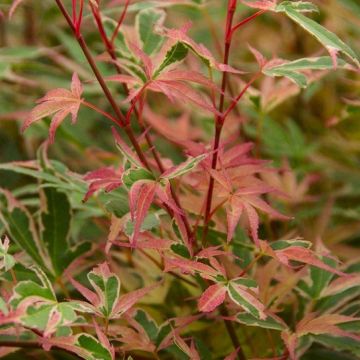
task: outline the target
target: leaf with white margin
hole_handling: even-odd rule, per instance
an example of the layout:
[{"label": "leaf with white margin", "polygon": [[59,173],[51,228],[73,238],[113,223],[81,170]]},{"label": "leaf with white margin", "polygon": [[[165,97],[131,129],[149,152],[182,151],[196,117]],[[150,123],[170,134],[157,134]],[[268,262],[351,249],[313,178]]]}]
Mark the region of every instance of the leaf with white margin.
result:
[{"label": "leaf with white margin", "polygon": [[[329,70],[333,69],[334,65],[333,60],[328,56],[324,56],[322,57],[304,58],[293,61],[285,61],[279,64],[271,65],[271,61],[263,67],[263,73],[268,76],[277,77],[283,76],[288,78],[299,86],[305,88],[308,84],[308,80],[306,75],[302,73],[303,71],[314,70]],[[337,67],[345,68],[347,64],[344,60],[340,59],[336,59]]]},{"label": "leaf with white margin", "polygon": [[258,286],[255,280],[244,278],[238,278],[231,280],[228,284],[228,293],[233,302],[234,302],[243,308],[247,312],[251,314],[255,317],[265,321],[267,315],[264,313],[265,307],[261,302],[257,299],[256,294],[258,291]]},{"label": "leaf with white margin", "polygon": [[287,327],[286,325],[280,318],[273,316],[267,314],[266,318],[262,320],[255,317],[249,313],[242,312],[242,313],[237,314],[235,318],[238,323],[244,324],[248,326],[254,326],[264,328],[266,329],[277,330],[281,331],[286,329]]},{"label": "leaf with white margin", "polygon": [[15,264],[15,260],[13,256],[12,255],[8,253],[9,247],[10,242],[8,237],[6,235],[3,241],[0,238],[0,269],[4,269],[6,271],[10,270]]},{"label": "leaf with white margin", "polygon": [[328,30],[324,27],[318,23],[302,14],[299,9],[300,5],[294,6],[292,2],[288,1],[279,4],[274,11],[283,12],[291,19],[303,28],[312,35],[324,46],[325,46],[333,60],[334,67],[336,67],[336,57],[338,52],[341,52],[352,60],[356,65],[360,67],[360,60],[358,56],[351,47],[350,47],[345,43],[335,34]]}]

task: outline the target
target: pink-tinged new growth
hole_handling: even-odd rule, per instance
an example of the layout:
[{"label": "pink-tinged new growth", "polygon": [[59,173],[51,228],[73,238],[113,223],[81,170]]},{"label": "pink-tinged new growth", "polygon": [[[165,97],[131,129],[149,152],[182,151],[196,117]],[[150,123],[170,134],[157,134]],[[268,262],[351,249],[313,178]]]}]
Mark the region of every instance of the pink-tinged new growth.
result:
[{"label": "pink-tinged new growth", "polygon": [[121,296],[119,300],[114,309],[116,316],[120,316],[125,313],[130,309],[145,296],[148,294],[157,287],[159,286],[159,283],[146,287],[141,289],[135,290]]},{"label": "pink-tinged new growth", "polygon": [[264,182],[258,179],[255,175],[267,170],[260,165],[244,165],[231,169],[210,170],[210,174],[216,181],[215,187],[217,195],[221,201],[226,201],[227,222],[228,224],[227,241],[230,242],[234,234],[236,226],[239,223],[241,215],[244,214],[247,218],[252,238],[257,245],[259,245],[258,231],[259,223],[259,219],[258,210],[275,218],[282,219],[288,219],[283,215],[266,203],[261,196],[275,190],[269,186]]},{"label": "pink-tinged new growth", "polygon": [[327,334],[331,336],[343,338],[347,338],[360,342],[360,336],[352,332],[344,330],[339,326],[352,322],[359,321],[359,318],[337,314],[326,314],[317,316],[315,313],[310,313],[303,318],[297,325],[294,333],[292,333],[287,330],[282,333],[282,337],[288,349],[291,360],[297,360],[296,351],[297,346],[301,337],[309,334],[316,335],[320,335]]},{"label": "pink-tinged new growth", "polygon": [[226,286],[220,283],[218,284],[214,284],[207,288],[198,301],[198,305],[199,311],[204,312],[210,312],[217,308],[217,307],[225,301],[227,290]]},{"label": "pink-tinged new growth", "polygon": [[[0,79],[8,112],[0,116],[0,133],[3,122],[24,120],[22,130],[43,119],[50,120],[49,140],[39,147],[41,132],[23,142],[5,139],[9,149],[22,149],[24,161],[0,162],[0,184],[11,182],[14,193],[0,187],[0,236],[0,276],[0,358],[10,354],[15,358],[26,348],[30,358],[46,358],[45,351],[63,351],[67,356],[91,360],[143,359],[238,360],[254,359],[295,360],[321,357],[340,358],[359,354],[359,278],[358,250],[353,244],[359,233],[358,209],[350,196],[358,194],[356,176],[357,147],[353,121],[360,104],[356,99],[332,104],[342,88],[353,92],[357,79],[346,79],[348,69],[357,75],[360,61],[355,51],[316,21],[320,20],[346,32],[357,13],[346,17],[349,5],[330,5],[325,16],[310,16],[319,9],[310,1],[260,0],[209,1],[205,0],[54,0],[45,7],[50,15],[55,9],[61,16],[45,17],[39,1],[28,2],[13,26],[25,31],[11,31],[0,9]],[[61,131],[62,145],[48,150],[61,123],[69,114],[74,125],[81,105],[87,106],[86,121],[71,133]],[[326,83],[326,102],[321,97],[322,82],[305,93],[300,101],[286,101],[336,68],[347,70],[340,73],[341,87],[334,88],[336,77]],[[30,113],[23,110],[33,93],[66,78],[64,71],[73,73],[70,89],[60,88],[47,91]],[[320,42],[326,51],[308,55],[303,30]],[[9,19],[24,0],[7,0]],[[83,87],[77,74],[90,81],[87,93],[92,102],[83,99]],[[286,36],[290,21],[303,29],[295,36]],[[8,176],[2,177],[3,171],[13,171],[19,178],[19,189]],[[16,110],[6,103],[14,88],[19,90],[15,97]],[[349,26],[337,24],[334,14],[341,11]],[[45,71],[37,83],[34,70]],[[111,134],[103,119],[112,121]],[[325,127],[329,118],[335,118],[330,128]],[[288,54],[288,59],[277,58],[275,54]],[[295,49],[304,58],[292,56]],[[197,20],[192,27],[189,17]],[[40,32],[37,19],[42,18]]]},{"label": "pink-tinged new growth", "polygon": [[190,274],[194,275],[194,274],[198,273],[204,278],[210,280],[216,280],[219,275],[222,276],[223,274],[216,269],[210,266],[199,261],[194,261],[182,258],[175,258],[165,257],[165,264],[164,271],[167,272],[174,270],[179,270],[185,274]]},{"label": "pink-tinged new growth", "polygon": [[[265,254],[270,256],[276,259],[281,263],[285,265],[290,267],[295,266],[291,264],[291,260],[292,261],[298,262],[314,266],[329,272],[342,276],[348,277],[350,275],[341,271],[334,267],[328,265],[320,259],[318,255],[308,248],[312,244],[305,241],[287,241],[285,247],[278,249],[272,249],[270,245],[263,241],[260,242],[260,247]],[[305,244],[299,245],[298,243],[301,242]]]},{"label": "pink-tinged new growth", "polygon": [[273,10],[276,6],[276,0],[240,0],[241,2],[242,3],[247,6],[258,9],[267,10]]},{"label": "pink-tinged new growth", "polygon": [[80,34],[80,29],[82,21],[83,16],[84,0],[72,0],[72,22],[75,29],[75,32],[78,37]]},{"label": "pink-tinged new growth", "polygon": [[84,180],[89,183],[88,190],[83,200],[85,203],[97,190],[103,189],[107,192],[114,190],[122,185],[121,177],[123,172],[121,168],[116,170],[111,167],[105,167],[90,172],[84,176]]},{"label": "pink-tinged new growth", "polygon": [[38,105],[32,110],[22,126],[22,130],[24,131],[34,123],[48,116],[52,116],[52,119],[49,131],[49,142],[53,143],[55,138],[55,134],[58,127],[67,115],[71,114],[73,124],[76,122],[79,109],[82,101],[81,96],[83,91],[82,86],[77,74],[74,72],[72,79],[71,90],[64,89],[60,88],[51,90],[43,97],[37,101]]},{"label": "pink-tinged new growth", "polygon": [[180,42],[185,44],[198,56],[202,59],[208,62],[209,66],[219,71],[224,72],[228,72],[237,74],[241,74],[242,72],[232,67],[227,64],[221,63],[216,60],[212,54],[203,44],[199,44],[189,37],[187,34],[191,27],[191,23],[189,22],[179,29],[170,29],[164,28],[162,29],[165,36],[171,39],[176,42]]},{"label": "pink-tinged new growth", "polygon": [[[119,74],[108,77],[107,80],[125,84],[130,88],[130,93],[126,101],[131,102],[135,101],[135,104],[143,96],[146,90],[162,93],[172,102],[177,101],[191,102],[204,109],[219,115],[218,111],[215,108],[205,96],[188,85],[188,83],[193,83],[201,85],[210,89],[219,91],[214,83],[201,74],[197,72],[186,70],[174,70],[172,66],[161,68],[161,62],[167,63],[165,58],[157,59],[153,59],[142,51],[136,44],[130,43],[130,48],[135,55],[141,59],[143,67],[144,74],[147,80],[145,82],[140,78],[136,78],[130,75]],[[134,106],[130,108],[128,116],[133,112]],[[175,43],[171,43],[170,52]],[[124,71],[129,71],[125,66]],[[165,44],[166,48],[170,45]],[[118,66],[122,67],[121,62]],[[158,69],[160,67],[161,71]]]},{"label": "pink-tinged new growth", "polygon": [[86,298],[87,302],[81,301],[77,302],[79,312],[92,313],[107,319],[115,319],[119,318],[129,310],[142,298],[159,285],[159,283],[133,291],[132,291],[120,296],[120,279],[110,269],[107,263],[103,263],[93,269],[88,275],[88,279],[95,292],[89,289],[74,279],[69,279],[74,287],[82,296]]},{"label": "pink-tinged new growth", "polygon": [[156,191],[156,182],[141,181],[137,181],[131,188],[129,194],[129,201],[132,218],[135,224],[134,227],[134,231],[131,240],[132,245],[136,247],[136,242],[140,232],[141,226],[150,207],[154,199]]}]

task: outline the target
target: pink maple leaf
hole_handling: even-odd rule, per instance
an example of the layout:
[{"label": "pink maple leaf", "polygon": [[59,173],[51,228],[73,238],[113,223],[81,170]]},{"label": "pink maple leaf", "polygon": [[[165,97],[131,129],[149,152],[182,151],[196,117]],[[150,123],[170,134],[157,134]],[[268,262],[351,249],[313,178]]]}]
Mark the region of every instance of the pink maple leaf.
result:
[{"label": "pink maple leaf", "polygon": [[121,177],[123,172],[122,167],[116,170],[112,167],[104,167],[90,172],[83,177],[85,181],[89,182],[88,190],[83,200],[85,203],[89,198],[90,196],[100,189],[104,189],[107,192],[114,190],[122,185]]},{"label": "pink maple leaf", "polygon": [[265,10],[271,10],[275,8],[276,4],[276,0],[240,0],[243,4],[252,8],[260,9]]},{"label": "pink maple leaf", "polygon": [[226,286],[222,285],[224,284],[217,283],[208,287],[205,291],[201,296],[198,302],[198,305],[199,311],[204,312],[211,312],[221,304],[224,302],[226,296],[227,290]]},{"label": "pink maple leaf", "polygon": [[32,124],[48,116],[52,116],[52,119],[49,131],[49,142],[54,143],[55,134],[58,127],[67,115],[71,114],[73,125],[76,121],[78,112],[82,101],[81,96],[83,91],[82,86],[77,74],[74,72],[72,79],[71,90],[60,88],[51,90],[43,97],[37,101],[38,105],[31,111],[29,116],[26,118],[21,130],[24,131]]},{"label": "pink maple leaf", "polygon": [[259,221],[258,210],[273,217],[281,219],[288,219],[283,215],[273,208],[261,198],[261,195],[266,194],[274,190],[274,189],[258,178],[254,175],[264,170],[258,165],[253,165],[249,166],[245,165],[246,172],[242,171],[241,166],[233,170],[228,170],[222,169],[218,171],[210,170],[210,174],[217,182],[217,192],[220,196],[225,198],[227,202],[227,208],[226,206],[228,228],[227,241],[230,242],[234,234],[236,227],[243,213],[248,221],[251,235],[255,243],[259,245],[258,233]]}]

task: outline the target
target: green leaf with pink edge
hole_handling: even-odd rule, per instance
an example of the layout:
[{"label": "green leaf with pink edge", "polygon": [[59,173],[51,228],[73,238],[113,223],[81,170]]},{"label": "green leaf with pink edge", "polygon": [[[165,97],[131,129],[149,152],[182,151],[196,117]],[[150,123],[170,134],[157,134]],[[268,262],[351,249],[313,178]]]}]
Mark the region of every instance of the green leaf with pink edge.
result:
[{"label": "green leaf with pink edge", "polygon": [[[334,63],[332,58],[328,56],[322,56],[324,57],[303,58],[292,61],[280,60],[275,62],[269,61],[263,68],[263,74],[274,77],[287,77],[299,86],[303,88],[307,87],[308,83],[308,78],[303,72],[311,70],[330,70],[334,68]],[[340,59],[336,59],[336,68],[344,68],[349,67],[344,60]]]},{"label": "green leaf with pink edge", "polygon": [[111,272],[107,263],[103,263],[94,268],[91,272],[88,273],[88,279],[95,292],[87,288],[74,279],[69,279],[75,288],[88,302],[79,301],[75,302],[77,310],[81,312],[90,312],[107,319],[115,319],[119,318],[127,311],[131,308],[143,297],[156,287],[159,286],[159,283],[130,292],[121,296],[120,295],[120,279],[115,273]]},{"label": "green leaf with pink edge", "polygon": [[197,167],[207,156],[208,155],[204,154],[196,157],[190,157],[184,162],[172,168],[171,168],[163,173],[160,178],[169,180],[183,175],[191,171]]},{"label": "green leaf with pink edge", "polygon": [[311,2],[305,1],[281,1],[274,9],[275,12],[284,11],[288,8],[294,9],[295,10],[299,12],[319,12],[319,10],[317,6]]},{"label": "green leaf with pink edge", "polygon": [[245,311],[249,313],[258,319],[262,320],[266,320],[265,307],[257,298],[258,286],[255,280],[245,278],[238,278],[230,281],[227,287],[228,293],[232,301],[236,304],[242,307]]},{"label": "green leaf with pink edge", "polygon": [[143,168],[131,168],[125,171],[124,171],[121,177],[122,183],[129,189],[137,182],[150,180],[148,181],[154,181],[155,177],[147,170]]},{"label": "green leaf with pink edge", "polygon": [[293,6],[292,2],[286,1],[287,2],[281,3],[277,6],[276,11],[280,12],[284,12],[287,16],[299,25],[305,30],[317,39],[328,51],[333,61],[334,67],[336,67],[337,63],[337,55],[340,51],[342,53],[352,60],[356,65],[360,67],[360,59],[353,49],[345,43],[335,34],[328,30],[324,27],[318,23],[311,19],[303,15],[299,10],[299,6]]},{"label": "green leaf with pink edge", "polygon": [[300,339],[308,335],[312,335],[316,341],[317,336],[328,335],[336,339],[341,338],[353,340],[356,342],[360,342],[360,335],[356,334],[355,332],[342,329],[342,325],[359,321],[359,318],[337,314],[325,314],[317,316],[315,313],[309,313],[296,325],[296,329],[293,333],[288,330],[282,331],[282,338],[285,344],[288,349],[291,360],[296,360],[297,356],[296,352]]},{"label": "green leaf with pink edge", "polygon": [[[160,52],[155,59],[155,70],[153,74],[153,78],[155,78],[166,68],[174,65],[179,63],[184,60],[188,53],[188,48],[182,43],[178,41],[175,42],[169,39],[163,46]],[[160,59],[160,55],[162,56]]]},{"label": "green leaf with pink edge", "polygon": [[281,240],[272,243],[269,245],[262,241],[260,246],[263,250],[263,253],[276,259],[281,263],[287,266],[292,267],[291,261],[295,261],[301,263],[313,266],[343,277],[347,277],[350,275],[343,272],[332,266],[328,265],[323,261],[321,259],[319,255],[318,255],[310,249],[312,243],[305,241],[301,240],[297,240],[289,241]]},{"label": "green leaf with pink edge", "polygon": [[268,329],[281,331],[286,329],[287,327],[283,320],[276,316],[267,314],[265,319],[260,319],[256,317],[249,313],[243,312],[241,313],[240,313],[235,316],[235,320],[240,323],[249,326],[253,326]]},{"label": "green leaf with pink edge", "polygon": [[244,73],[228,65],[221,63],[217,61],[209,50],[202,44],[197,43],[187,35],[187,33],[191,26],[191,23],[187,23],[179,29],[171,29],[163,28],[162,33],[167,37],[171,39],[176,42],[180,42],[189,49],[202,60],[202,61],[208,68],[212,68],[219,71],[224,71],[234,73]]},{"label": "green leaf with pink edge", "polygon": [[86,360],[113,360],[114,358],[110,350],[97,339],[93,336],[85,333],[81,333],[76,335],[67,337],[47,338],[42,338],[41,342],[45,350],[49,350],[53,347],[60,348],[71,352]]},{"label": "green leaf with pink edge", "polygon": [[107,263],[101,263],[86,275],[95,292],[88,289],[73,279],[71,281],[73,285],[91,304],[94,308],[94,311],[105,318],[110,318],[119,299],[120,293],[120,280],[117,275],[111,272]]}]

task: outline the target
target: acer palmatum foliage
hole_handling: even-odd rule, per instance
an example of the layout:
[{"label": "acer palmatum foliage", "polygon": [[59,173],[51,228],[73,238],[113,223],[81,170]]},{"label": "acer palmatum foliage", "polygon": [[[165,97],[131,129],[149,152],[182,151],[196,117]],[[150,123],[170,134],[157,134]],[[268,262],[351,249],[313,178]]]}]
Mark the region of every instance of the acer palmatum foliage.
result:
[{"label": "acer palmatum foliage", "polygon": [[[4,280],[0,301],[0,357],[21,348],[37,348],[46,351],[64,350],[68,355],[90,360],[153,358],[160,359],[246,359],[250,358],[299,359],[320,344],[359,354],[359,311],[354,301],[358,295],[359,278],[353,265],[342,264],[324,245],[321,230],[310,239],[302,239],[304,232],[295,210],[304,203],[316,204],[317,196],[311,193],[311,187],[322,179],[319,174],[311,173],[299,178],[280,142],[275,150],[280,152],[282,168],[262,157],[262,147],[273,134],[261,134],[268,108],[274,107],[337,67],[358,73],[359,59],[355,52],[337,36],[307,16],[318,9],[308,1],[230,0],[221,4],[226,10],[221,39],[207,7],[216,6],[210,1],[183,0],[155,1],[56,1],[54,10],[62,15],[68,34],[59,35],[65,47],[82,57],[71,60],[52,49],[41,50],[73,72],[70,88],[49,89],[28,114],[21,129],[34,128],[50,117],[49,138],[37,151],[37,159],[3,164],[2,168],[37,178],[37,190],[30,189],[31,199],[21,198],[29,189],[21,189],[13,194],[0,188],[0,231],[6,234],[0,245],[0,270]],[[267,58],[251,45],[241,49],[257,61],[249,67],[233,58],[234,38],[239,31],[262,16],[272,17],[276,12],[299,25],[323,45],[330,55],[293,59]],[[64,122],[69,114],[73,124],[87,121],[85,110],[100,122],[104,119],[112,122],[111,137],[114,151],[83,149]],[[83,175],[70,171],[64,164],[47,156],[60,128],[64,138],[83,151],[82,167],[90,170]],[[194,39],[192,23],[181,16],[183,7],[203,14],[212,37],[205,37],[209,47]],[[253,102],[258,118],[256,141],[245,140],[243,122],[250,121],[240,105]],[[14,1],[8,11],[11,18],[23,1]],[[322,229],[331,205],[330,201],[319,220]],[[295,125],[289,125],[289,132],[296,133]]]}]

